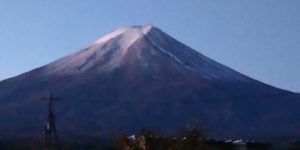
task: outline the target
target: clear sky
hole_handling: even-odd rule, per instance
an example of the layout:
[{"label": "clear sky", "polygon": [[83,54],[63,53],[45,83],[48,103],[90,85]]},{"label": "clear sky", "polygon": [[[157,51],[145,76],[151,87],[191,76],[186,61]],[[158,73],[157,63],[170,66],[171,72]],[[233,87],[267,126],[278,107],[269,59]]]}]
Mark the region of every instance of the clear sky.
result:
[{"label": "clear sky", "polygon": [[286,89],[296,92],[300,92],[300,0],[0,0],[0,80],[5,79],[46,64],[86,46],[106,34],[121,26],[151,24],[161,29],[172,36],[209,57],[234,69],[253,78],[280,88]]}]

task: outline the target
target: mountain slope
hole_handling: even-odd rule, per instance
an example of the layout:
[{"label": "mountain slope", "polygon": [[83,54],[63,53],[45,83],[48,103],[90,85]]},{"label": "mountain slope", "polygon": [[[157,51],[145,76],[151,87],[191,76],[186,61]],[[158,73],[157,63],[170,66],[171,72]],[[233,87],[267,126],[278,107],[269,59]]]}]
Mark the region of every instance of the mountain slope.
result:
[{"label": "mountain slope", "polygon": [[47,115],[47,105],[41,98],[50,91],[63,98],[56,106],[58,129],[61,136],[103,136],[114,135],[121,129],[128,133],[132,133],[144,128],[159,130],[164,133],[173,133],[189,127],[197,127],[207,130],[207,135],[219,138],[271,138],[300,136],[298,130],[300,122],[300,116],[297,112],[300,107],[300,96],[294,93],[278,89],[254,80],[210,59],[189,47],[179,42],[155,27],[151,26],[134,26],[119,29],[98,40],[83,50],[16,77],[0,82],[0,136],[5,137],[15,137],[42,136],[43,128]]}]

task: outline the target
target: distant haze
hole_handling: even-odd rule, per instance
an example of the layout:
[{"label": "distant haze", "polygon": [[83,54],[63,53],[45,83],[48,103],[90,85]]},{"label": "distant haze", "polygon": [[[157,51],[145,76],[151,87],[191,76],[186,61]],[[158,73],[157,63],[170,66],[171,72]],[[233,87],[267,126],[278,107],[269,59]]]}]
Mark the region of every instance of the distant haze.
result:
[{"label": "distant haze", "polygon": [[300,1],[295,0],[275,1],[271,0],[257,1],[248,1],[230,0],[226,1],[196,0],[191,0],[187,2],[178,0],[169,0],[161,1],[157,0],[145,1],[124,0],[106,1],[93,0],[85,1],[74,1],[70,0],[58,1],[42,1],[38,0],[24,1],[18,1],[2,0],[0,4],[0,80],[14,76],[51,62],[56,59],[71,53],[92,43],[97,39],[121,26],[154,24],[177,39],[198,50],[203,54],[246,75],[277,87],[300,93],[300,63],[299,59],[300,53],[300,15],[299,11]]}]

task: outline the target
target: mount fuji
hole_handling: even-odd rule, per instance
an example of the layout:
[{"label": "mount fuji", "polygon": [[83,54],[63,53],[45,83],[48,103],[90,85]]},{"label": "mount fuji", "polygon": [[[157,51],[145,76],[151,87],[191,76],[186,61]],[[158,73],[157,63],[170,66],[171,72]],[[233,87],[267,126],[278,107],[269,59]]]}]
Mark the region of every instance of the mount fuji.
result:
[{"label": "mount fuji", "polygon": [[211,137],[224,139],[231,138],[260,139],[265,138],[296,137],[300,136],[300,94],[294,93],[273,87],[248,77],[201,54],[197,51],[181,43],[154,26],[132,26],[118,29],[95,42],[82,50],[41,67],[12,78],[0,82],[0,137],[42,137],[44,126],[47,120],[47,103],[41,99],[51,91],[63,99],[55,103],[55,110],[58,132],[63,137],[107,136],[114,135],[121,129],[128,134],[135,133],[141,129],[149,129],[166,134],[176,133],[187,128],[197,128],[205,130],[205,134]]}]

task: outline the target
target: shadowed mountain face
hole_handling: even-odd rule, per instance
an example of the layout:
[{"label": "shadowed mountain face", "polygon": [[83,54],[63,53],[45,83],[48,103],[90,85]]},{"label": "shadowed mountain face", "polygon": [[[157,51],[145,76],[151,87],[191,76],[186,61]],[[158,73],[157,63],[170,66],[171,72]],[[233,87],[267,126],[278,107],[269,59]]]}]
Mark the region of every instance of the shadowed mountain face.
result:
[{"label": "shadowed mountain face", "polygon": [[165,134],[178,132],[183,129],[196,127],[206,130],[207,135],[217,138],[271,138],[299,136],[300,116],[299,112],[300,106],[300,96],[294,93],[278,89],[254,80],[208,58],[198,52],[179,42],[153,26],[134,26],[126,28],[121,28],[98,40],[86,48],[72,55],[60,59],[42,67],[12,78],[0,82],[0,137],[42,137],[44,126],[47,120],[47,102],[43,101],[42,97],[53,91],[55,95],[60,97],[64,100],[55,103],[55,109],[58,131],[61,137],[80,136],[109,136],[114,135],[121,129],[129,134],[136,132],[143,128],[151,129]]}]

